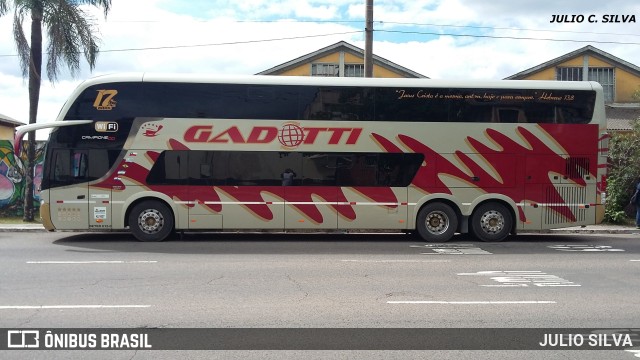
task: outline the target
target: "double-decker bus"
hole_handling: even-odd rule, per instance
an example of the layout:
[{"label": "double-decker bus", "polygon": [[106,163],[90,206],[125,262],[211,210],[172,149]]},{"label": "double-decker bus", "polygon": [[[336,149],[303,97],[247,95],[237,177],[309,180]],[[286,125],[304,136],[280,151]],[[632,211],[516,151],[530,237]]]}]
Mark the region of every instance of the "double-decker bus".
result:
[{"label": "double-decker bus", "polygon": [[25,131],[53,127],[47,144],[41,190],[41,217],[47,230],[94,230],[111,231],[127,229],[140,241],[162,241],[175,232],[194,231],[319,229],[323,230],[377,229],[416,233],[426,241],[445,242],[457,233],[470,233],[482,241],[500,241],[518,232],[598,223],[602,221],[607,141],[602,86],[593,82],[527,81],[448,81],[425,79],[369,79],[250,76],[244,77],[222,77],[141,74],[101,76],[84,82],[74,92],[54,122],[20,127],[15,137],[18,146]]}]

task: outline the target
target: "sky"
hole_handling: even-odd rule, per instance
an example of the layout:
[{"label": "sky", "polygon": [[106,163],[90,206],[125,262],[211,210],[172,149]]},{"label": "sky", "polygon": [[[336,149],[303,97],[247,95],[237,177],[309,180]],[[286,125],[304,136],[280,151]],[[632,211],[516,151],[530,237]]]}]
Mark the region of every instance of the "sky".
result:
[{"label": "sky", "polygon": [[[102,74],[129,72],[160,72],[252,75],[341,41],[364,48],[365,0],[245,0],[239,1],[206,0],[112,0],[112,7],[106,19],[102,10],[82,7],[93,19],[100,38],[100,52],[93,72],[85,64],[75,77],[63,70],[54,85],[43,76],[38,122],[53,121],[73,89],[85,79]],[[591,0],[484,1],[470,0],[374,0],[374,54],[431,78],[442,79],[498,80],[589,45],[640,67],[640,6],[636,0],[595,1]],[[13,10],[0,18],[0,76],[0,114],[28,123],[28,87],[20,69],[12,34]],[[550,22],[554,16],[564,15],[573,22]],[[605,15],[618,15],[619,23],[605,22]],[[47,138],[38,131],[38,139]]]}]

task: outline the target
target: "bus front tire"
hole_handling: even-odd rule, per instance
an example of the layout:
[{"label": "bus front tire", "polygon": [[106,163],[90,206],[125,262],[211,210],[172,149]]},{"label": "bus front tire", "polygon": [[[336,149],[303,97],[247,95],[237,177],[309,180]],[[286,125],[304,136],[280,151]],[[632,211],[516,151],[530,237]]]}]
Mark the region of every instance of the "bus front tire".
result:
[{"label": "bus front tire", "polygon": [[477,208],[474,212],[471,218],[471,229],[475,237],[482,241],[488,242],[492,241],[497,242],[505,240],[511,231],[513,224],[513,219],[511,213],[504,205],[497,203],[486,203]]},{"label": "bus front tire", "polygon": [[163,202],[152,200],[150,201],[144,201],[134,206],[129,215],[129,225],[131,233],[135,236],[137,240],[146,242],[161,241],[165,240],[172,232],[174,227],[174,219],[171,210]]},{"label": "bus front tire", "polygon": [[458,225],[458,218],[455,211],[447,204],[435,202],[425,205],[419,212],[417,217],[416,228],[421,238],[428,242],[445,242],[450,240],[454,235]]}]

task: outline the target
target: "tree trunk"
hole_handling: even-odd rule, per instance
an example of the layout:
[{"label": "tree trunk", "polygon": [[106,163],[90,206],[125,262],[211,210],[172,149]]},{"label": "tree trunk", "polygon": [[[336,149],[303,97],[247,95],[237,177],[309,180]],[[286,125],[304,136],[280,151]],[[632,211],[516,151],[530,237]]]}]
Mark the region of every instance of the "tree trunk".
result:
[{"label": "tree trunk", "polygon": [[[37,116],[41,83],[42,55],[42,12],[32,8],[31,37],[30,59],[29,74],[29,84],[28,88],[29,94],[29,124],[34,124],[37,120]],[[34,222],[34,179],[35,157],[35,131],[28,132],[27,158],[26,181],[24,203],[24,210],[23,221],[30,222]]]}]

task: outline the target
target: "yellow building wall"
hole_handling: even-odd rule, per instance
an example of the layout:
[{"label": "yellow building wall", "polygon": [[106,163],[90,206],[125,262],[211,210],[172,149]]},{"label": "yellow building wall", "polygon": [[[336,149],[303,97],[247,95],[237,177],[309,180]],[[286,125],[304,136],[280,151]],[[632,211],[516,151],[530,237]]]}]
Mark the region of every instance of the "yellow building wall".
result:
[{"label": "yellow building wall", "polygon": [[[306,63],[278,74],[281,76],[310,76],[311,72],[311,63],[333,63],[338,64],[340,61],[340,53],[337,52],[317,59],[310,63]],[[373,73],[373,77],[384,78],[399,78],[403,77],[402,75],[386,68],[374,64]],[[344,59],[345,64],[363,64],[364,62],[363,58],[350,53],[345,52]]]},{"label": "yellow building wall", "polygon": [[373,72],[373,77],[380,78],[402,78],[405,77],[401,75],[386,68],[374,65]]},{"label": "yellow building wall", "polygon": [[314,63],[339,63],[340,56],[339,53],[333,53],[317,59],[312,62]]},{"label": "yellow building wall", "polygon": [[[614,101],[622,103],[627,102],[637,102],[640,100],[633,99],[632,95],[636,90],[640,89],[640,77],[616,67],[612,64],[595,57],[589,55],[588,63],[590,67],[615,67],[615,82],[616,86],[615,93],[615,97]],[[556,67],[583,67],[583,56],[578,56],[578,57],[568,60],[553,67],[541,70],[524,78],[526,80],[556,80]]]},{"label": "yellow building wall", "polygon": [[310,64],[304,64],[297,67],[288,70],[277,75],[282,76],[310,76],[311,69]]},{"label": "yellow building wall", "polygon": [[530,75],[522,79],[525,80],[556,80],[556,72],[555,68],[548,68]]},{"label": "yellow building wall", "polygon": [[616,76],[616,102],[640,102],[640,99],[634,99],[632,96],[635,91],[640,90],[640,77],[634,75],[621,69],[617,68],[615,76]]},{"label": "yellow building wall", "polygon": [[345,63],[356,64],[362,64],[365,62],[364,61],[363,57],[360,57],[350,53],[345,53]]},{"label": "yellow building wall", "polygon": [[13,141],[14,137],[14,127],[0,126],[0,140],[9,140]]}]

